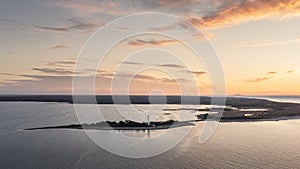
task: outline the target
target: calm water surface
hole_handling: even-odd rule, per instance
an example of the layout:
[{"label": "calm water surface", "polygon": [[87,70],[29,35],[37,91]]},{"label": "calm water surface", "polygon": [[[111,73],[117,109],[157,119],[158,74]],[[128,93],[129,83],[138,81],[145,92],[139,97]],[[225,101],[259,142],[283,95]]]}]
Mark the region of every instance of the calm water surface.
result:
[{"label": "calm water surface", "polygon": [[[205,144],[198,144],[198,135],[201,130],[203,123],[198,123],[184,140],[173,149],[163,154],[154,157],[143,159],[130,159],[114,155],[100,148],[81,130],[47,130],[21,131],[25,128],[79,123],[74,110],[73,105],[57,103],[5,102],[0,102],[0,168],[129,168],[200,168],[300,168],[300,120],[295,120],[259,122],[227,123],[221,123],[215,133]],[[150,117],[163,119],[174,118],[180,118],[176,112],[169,112],[169,115],[163,115],[162,106],[152,107],[153,112],[159,112]],[[124,117],[116,113],[113,105],[101,105],[101,108],[111,120],[124,119]],[[146,117],[145,112],[150,110],[149,105],[139,105],[135,108],[140,111],[140,116],[135,116],[136,120],[144,121]],[[128,131],[124,133],[134,137],[143,137],[147,133],[132,131]],[[95,116],[95,112],[89,112],[89,105],[81,106],[90,117]],[[88,119],[87,117],[86,122],[97,122],[97,119]],[[175,105],[170,105],[166,108],[179,108]],[[196,113],[187,110],[185,113]],[[130,112],[124,116],[130,116]],[[160,134],[155,132],[151,134]],[[127,109],[125,105],[123,109]]]}]

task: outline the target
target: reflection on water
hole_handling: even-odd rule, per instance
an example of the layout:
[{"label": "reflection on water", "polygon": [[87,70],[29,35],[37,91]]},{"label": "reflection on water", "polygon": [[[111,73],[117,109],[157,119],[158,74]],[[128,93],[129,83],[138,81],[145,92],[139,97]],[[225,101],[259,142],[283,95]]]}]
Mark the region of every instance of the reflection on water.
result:
[{"label": "reflection on water", "polygon": [[239,111],[245,111],[249,112],[254,111],[252,112],[259,111],[268,111],[268,109],[239,109]]},{"label": "reflection on water", "polygon": [[[62,104],[25,103],[0,103],[0,160],[1,158],[0,168],[86,168],[151,168],[155,169],[160,168],[269,168],[299,168],[300,164],[300,120],[271,121],[261,122],[245,122],[221,123],[215,133],[208,141],[203,144],[198,144],[198,136],[203,126],[204,122],[199,122],[185,139],[173,149],[161,155],[144,159],[132,159],[120,157],[112,154],[100,148],[90,140],[84,132],[80,130],[47,130],[25,131],[17,131],[25,128],[66,124],[78,123],[72,104]],[[130,137],[147,138],[148,136],[153,137],[160,134],[165,131],[157,131],[148,133],[141,131],[105,131],[108,132],[119,132]],[[107,116],[111,114],[111,119],[122,119],[123,117],[114,113],[111,107],[104,105]],[[85,112],[92,118],[95,112],[89,112],[88,105]],[[93,122],[97,119],[86,119],[86,122]],[[172,138],[165,138],[166,143]]]},{"label": "reflection on water", "polygon": [[164,134],[167,131],[165,130],[115,130],[113,131],[103,131],[106,132],[116,132],[120,134],[124,135],[128,137],[137,138],[142,138],[157,137]]}]

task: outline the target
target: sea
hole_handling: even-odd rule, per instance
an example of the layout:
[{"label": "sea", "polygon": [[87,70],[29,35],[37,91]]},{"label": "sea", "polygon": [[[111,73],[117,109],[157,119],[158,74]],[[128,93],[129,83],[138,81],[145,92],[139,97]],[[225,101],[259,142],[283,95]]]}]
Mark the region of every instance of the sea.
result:
[{"label": "sea", "polygon": [[[39,130],[23,130],[27,128],[73,124],[79,124],[78,113],[76,113],[74,105],[65,103],[21,102],[0,102],[0,169],[36,169],[38,168],[49,169],[57,168],[62,169],[97,169],[101,168],[106,169],[112,168],[128,169],[137,168],[152,169],[181,168],[185,169],[218,168],[300,168],[300,119],[294,119],[279,121],[218,123],[218,127],[210,138],[205,143],[199,143],[199,134],[203,128],[204,122],[199,122],[193,126],[187,136],[173,148],[161,154],[146,158],[130,158],[111,153],[99,146],[87,135],[85,131],[72,129],[68,130],[59,129]],[[149,118],[166,120],[180,118],[173,110],[177,110],[180,105],[172,105],[152,107],[149,105],[133,105],[135,109],[141,114],[135,117],[137,121],[146,121],[148,111],[161,112],[153,115]],[[122,105],[121,109],[126,113],[121,116],[114,105],[97,105],[109,120],[123,120],[131,116],[130,105]],[[80,107],[81,113],[88,114],[92,118],[81,119],[80,122],[89,123],[93,123],[98,122],[95,113],[91,111],[91,106],[96,106],[87,104]],[[283,102],[294,102],[299,103],[300,97],[289,96],[267,97],[258,97],[260,98]],[[143,137],[147,139],[158,134],[153,131],[150,136],[148,132],[134,131],[123,132],[131,137]],[[172,137],[165,137],[163,141],[167,142],[171,141]],[[194,113],[193,110],[185,109],[186,113]],[[121,132],[123,131],[105,131],[109,134],[112,132]],[[194,105],[184,105],[191,109]],[[149,145],[150,150],[156,148]]]}]

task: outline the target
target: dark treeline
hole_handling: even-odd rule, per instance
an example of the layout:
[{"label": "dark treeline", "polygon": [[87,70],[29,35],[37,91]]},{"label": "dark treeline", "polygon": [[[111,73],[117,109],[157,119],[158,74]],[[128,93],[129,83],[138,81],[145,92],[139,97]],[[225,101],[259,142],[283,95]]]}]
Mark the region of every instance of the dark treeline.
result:
[{"label": "dark treeline", "polygon": [[[128,96],[122,95],[116,96],[106,95],[90,96],[82,95],[78,96],[66,95],[0,95],[0,101],[21,101],[28,102],[26,101],[37,102],[58,102],[65,103],[96,104],[196,104],[202,104],[207,105],[211,104],[218,105],[223,105],[222,97],[214,97],[214,101],[212,104],[212,97],[202,96],[140,96]],[[239,108],[267,108],[280,110],[287,107],[294,106],[299,106],[299,104],[291,103],[278,103],[262,99],[245,98],[231,97],[227,97],[225,105],[234,107]]]},{"label": "dark treeline", "polygon": [[74,103],[78,103],[101,104],[201,104],[211,104],[211,97],[186,96],[149,96],[124,96],[126,95],[120,96],[103,95],[93,96],[88,96],[80,95],[82,96],[62,95],[0,95],[0,101],[22,101],[45,102],[57,102]]}]

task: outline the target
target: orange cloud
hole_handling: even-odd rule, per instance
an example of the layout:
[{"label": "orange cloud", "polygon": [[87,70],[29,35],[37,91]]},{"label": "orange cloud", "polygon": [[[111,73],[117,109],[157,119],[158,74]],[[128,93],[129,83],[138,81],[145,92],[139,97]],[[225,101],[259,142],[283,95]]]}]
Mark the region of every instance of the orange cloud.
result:
[{"label": "orange cloud", "polygon": [[188,71],[188,72],[193,74],[197,76],[199,76],[207,73],[204,71]]},{"label": "orange cloud", "polygon": [[272,75],[273,74],[277,74],[277,72],[273,71],[269,72],[266,74]]},{"label": "orange cloud", "polygon": [[153,40],[149,40],[135,39],[137,40],[132,40],[127,43],[128,45],[133,46],[143,46],[147,45],[158,46],[164,46],[172,44],[179,43],[179,41],[177,40],[155,40],[151,39]]},{"label": "orange cloud", "polygon": [[269,17],[278,17],[283,18],[296,16],[300,15],[300,0],[245,0],[238,4],[234,3],[230,6],[210,15],[203,17],[187,17],[190,22],[198,27],[218,27],[226,25],[233,25],[253,20],[257,20]]},{"label": "orange cloud", "polygon": [[265,81],[271,79],[267,77],[262,77],[260,78],[253,79],[247,80],[245,81],[247,82],[260,82]]},{"label": "orange cloud", "polygon": [[288,70],[287,73],[291,73],[295,72],[295,70]]}]

